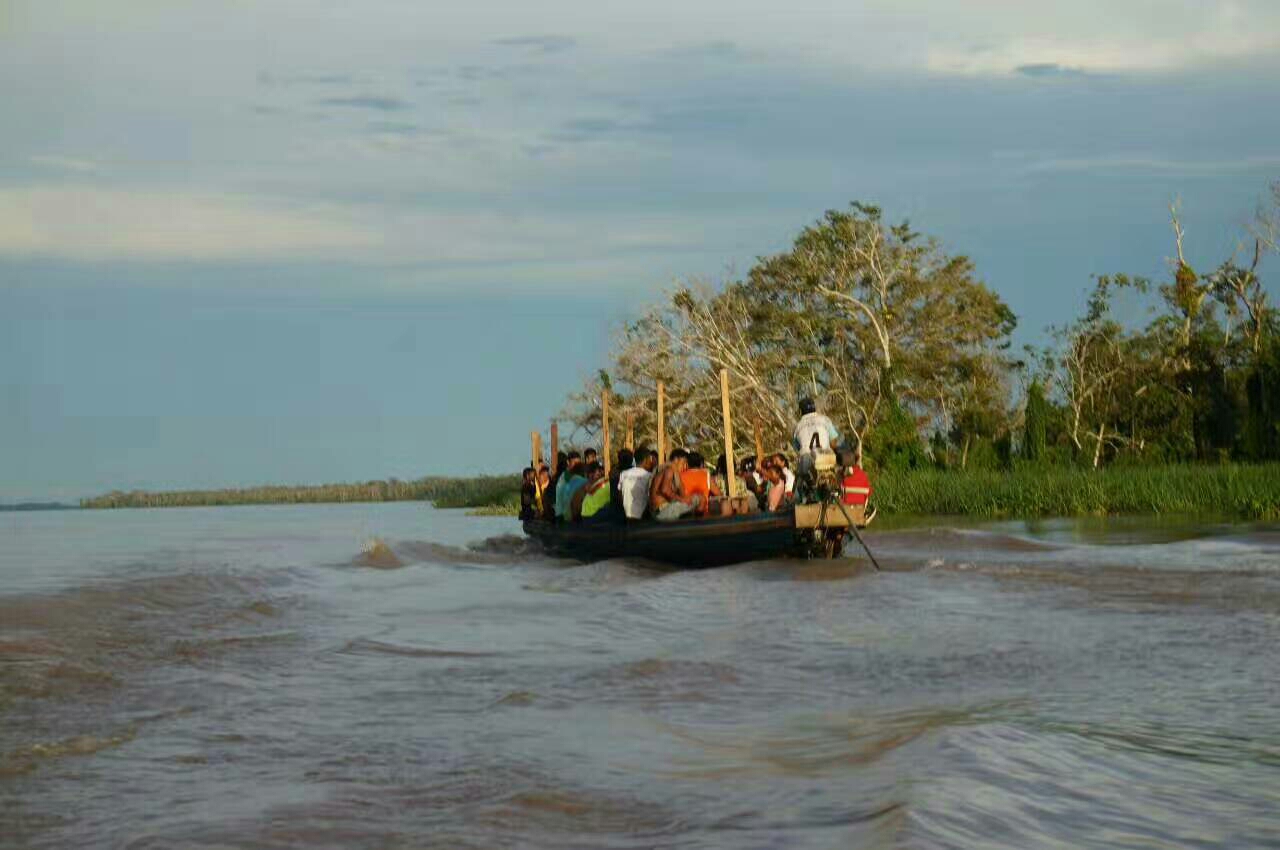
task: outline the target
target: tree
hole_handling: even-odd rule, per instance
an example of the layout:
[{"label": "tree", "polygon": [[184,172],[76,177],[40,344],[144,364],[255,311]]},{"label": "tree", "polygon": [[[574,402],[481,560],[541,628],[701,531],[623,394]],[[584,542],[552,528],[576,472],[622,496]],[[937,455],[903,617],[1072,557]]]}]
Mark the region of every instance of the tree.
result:
[{"label": "tree", "polygon": [[1047,430],[1051,411],[1042,386],[1038,380],[1033,380],[1028,390],[1024,414],[1024,427],[1022,445],[1022,458],[1033,463],[1044,460],[1047,449]]},{"label": "tree", "polygon": [[973,264],[967,257],[945,253],[938,242],[914,231],[908,223],[886,225],[879,207],[854,202],[848,211],[828,211],[821,220],[803,230],[787,252],[761,259],[747,276],[751,294],[758,299],[756,340],[779,332],[791,349],[786,365],[808,379],[828,410],[842,412],[844,426],[858,433],[877,421],[881,404],[888,396],[900,397],[907,412],[923,421],[935,420],[950,430],[962,414],[972,415],[978,405],[984,414],[1003,415],[1004,400],[998,387],[1010,362],[1005,353],[1016,319],[1004,302],[975,277]]},{"label": "tree", "polygon": [[[1129,287],[1144,293],[1148,286],[1146,280],[1120,275],[1098,277],[1089,299],[1086,315],[1076,322],[1055,332],[1062,348],[1060,363],[1064,392],[1070,411],[1070,438],[1078,453],[1086,452],[1086,444],[1091,444],[1091,466],[1097,469],[1104,456],[1104,450],[1115,450],[1133,443],[1132,417],[1128,415],[1131,402],[1148,392],[1150,385],[1146,358],[1132,356],[1141,348],[1142,340],[1128,333],[1110,315],[1111,293],[1116,289]],[[1124,423],[1130,424],[1126,435]]]}]

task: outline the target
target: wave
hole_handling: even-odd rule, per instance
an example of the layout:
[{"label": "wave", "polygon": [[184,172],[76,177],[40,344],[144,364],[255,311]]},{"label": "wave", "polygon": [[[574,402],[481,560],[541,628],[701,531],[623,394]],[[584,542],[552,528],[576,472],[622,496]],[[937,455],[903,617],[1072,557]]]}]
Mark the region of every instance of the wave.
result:
[{"label": "wave", "polygon": [[0,757],[0,777],[21,775],[35,770],[40,762],[74,756],[87,756],[128,743],[137,736],[137,727],[131,727],[116,734],[104,736],[90,735],[80,735],[47,743],[32,744],[9,752]]},{"label": "wave", "polygon": [[496,657],[501,653],[471,651],[443,650],[431,648],[406,646],[368,639],[355,639],[345,644],[339,652],[346,654],[365,655],[387,655],[420,658],[477,658]]},{"label": "wave", "polygon": [[353,565],[371,567],[381,569],[395,569],[403,566],[404,564],[391,548],[383,541],[379,539],[373,539],[366,544],[361,553],[353,559]]},{"label": "wave", "polygon": [[1184,526],[1151,529],[1118,522],[1118,528],[1089,529],[1077,534],[1068,529],[1056,529],[1055,533],[1074,537],[1067,541],[1046,541],[995,530],[944,527],[865,534],[866,541],[883,564],[906,569],[943,569],[1006,572],[1013,571],[1130,569],[1167,572],[1235,573],[1245,575],[1280,573],[1280,531],[1265,528],[1240,531],[1238,527]]},{"label": "wave", "polygon": [[274,624],[283,614],[285,601],[271,593],[272,578],[262,575],[220,573],[190,573],[103,583],[51,593],[0,596],[0,711],[22,701],[79,699],[121,687],[135,670],[150,665],[197,658],[238,648],[251,648],[280,642],[279,629],[264,635],[258,629]]},{"label": "wave", "polygon": [[408,541],[397,544],[396,551],[411,560],[437,563],[475,565],[510,565],[544,558],[541,547],[534,541],[515,535],[502,535],[484,539],[462,547],[427,541]]},{"label": "wave", "polygon": [[399,541],[392,543],[376,538],[367,542],[360,553],[352,559],[351,565],[382,569],[397,569],[413,563],[430,563],[446,565],[483,566],[506,566],[546,559],[540,546],[527,538],[515,535],[502,535],[484,539],[465,546],[458,546],[423,540]]},{"label": "wave", "polygon": [[660,720],[650,721],[682,745],[683,751],[670,773],[673,777],[721,780],[787,776],[817,777],[874,764],[930,734],[951,727],[979,724],[986,710],[920,709],[894,712],[835,714],[803,719],[764,733],[757,729],[746,735],[730,730],[718,732],[699,730]]}]

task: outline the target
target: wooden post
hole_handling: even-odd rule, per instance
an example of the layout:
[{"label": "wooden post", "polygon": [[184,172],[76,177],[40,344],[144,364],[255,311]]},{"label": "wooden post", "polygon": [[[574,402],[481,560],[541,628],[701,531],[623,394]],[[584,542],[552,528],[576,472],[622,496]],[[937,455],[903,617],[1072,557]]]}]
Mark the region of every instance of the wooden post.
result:
[{"label": "wooden post", "polygon": [[558,465],[559,461],[559,441],[558,424],[553,420],[550,426],[550,465],[552,477],[559,471]]},{"label": "wooden post", "polygon": [[542,513],[543,505],[543,494],[542,487],[538,473],[538,469],[541,458],[541,433],[535,430],[531,432],[531,453],[532,461],[531,465],[534,470],[534,482],[536,498],[535,504],[539,517]]},{"label": "wooden post", "polygon": [[603,436],[602,447],[604,458],[604,472],[606,477],[610,476],[611,468],[611,441],[609,423],[609,407],[610,395],[609,390],[605,389],[602,392],[602,420]]},{"label": "wooden post", "polygon": [[764,455],[763,450],[763,441],[762,428],[758,420],[754,424],[754,437],[757,468],[762,463]]},{"label": "wooden post", "polygon": [[626,418],[626,433],[625,444],[627,449],[634,452],[635,448],[634,439],[634,413],[629,411]]},{"label": "wooden post", "polygon": [[666,462],[665,419],[664,382],[658,382],[657,389],[657,453],[659,467]]},{"label": "wooden post", "polygon": [[736,495],[736,476],[731,472],[734,468],[733,438],[730,407],[728,369],[722,369],[720,375],[725,449],[727,497],[732,500]]}]

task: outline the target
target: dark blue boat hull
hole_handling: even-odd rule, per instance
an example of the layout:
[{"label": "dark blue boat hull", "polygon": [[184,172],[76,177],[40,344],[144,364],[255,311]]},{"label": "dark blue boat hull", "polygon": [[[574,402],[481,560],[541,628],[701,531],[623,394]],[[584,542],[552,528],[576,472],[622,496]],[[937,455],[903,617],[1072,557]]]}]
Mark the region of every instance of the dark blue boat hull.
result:
[{"label": "dark blue boat hull", "polygon": [[609,521],[559,524],[527,520],[523,526],[526,534],[539,541],[550,554],[585,561],[622,557],[637,557],[691,568],[717,566],[747,561],[809,554],[810,536],[796,529],[792,511],[768,514],[753,514],[724,518],[687,520],[670,523],[631,521],[624,525]]}]

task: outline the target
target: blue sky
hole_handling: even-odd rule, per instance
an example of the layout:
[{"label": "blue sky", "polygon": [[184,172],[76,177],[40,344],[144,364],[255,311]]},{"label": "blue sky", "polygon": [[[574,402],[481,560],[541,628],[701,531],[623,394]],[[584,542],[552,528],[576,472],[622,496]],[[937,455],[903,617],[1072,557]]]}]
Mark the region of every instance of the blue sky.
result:
[{"label": "blue sky", "polygon": [[651,2],[627,12],[577,0],[545,2],[129,2],[110,4],[9,1],[0,12],[0,496],[0,500],[76,497],[118,487],[220,486],[507,470],[521,462],[529,429],[556,413],[564,395],[600,364],[617,323],[682,277],[720,278],[787,244],[802,225],[854,199],[873,201],[976,259],[980,273],[1020,315],[1019,342],[1077,314],[1091,274],[1123,271],[1160,277],[1172,250],[1166,206],[1181,197],[1191,264],[1210,268],[1229,254],[1266,187],[1280,175],[1280,4],[1242,0],[1027,2]]}]

